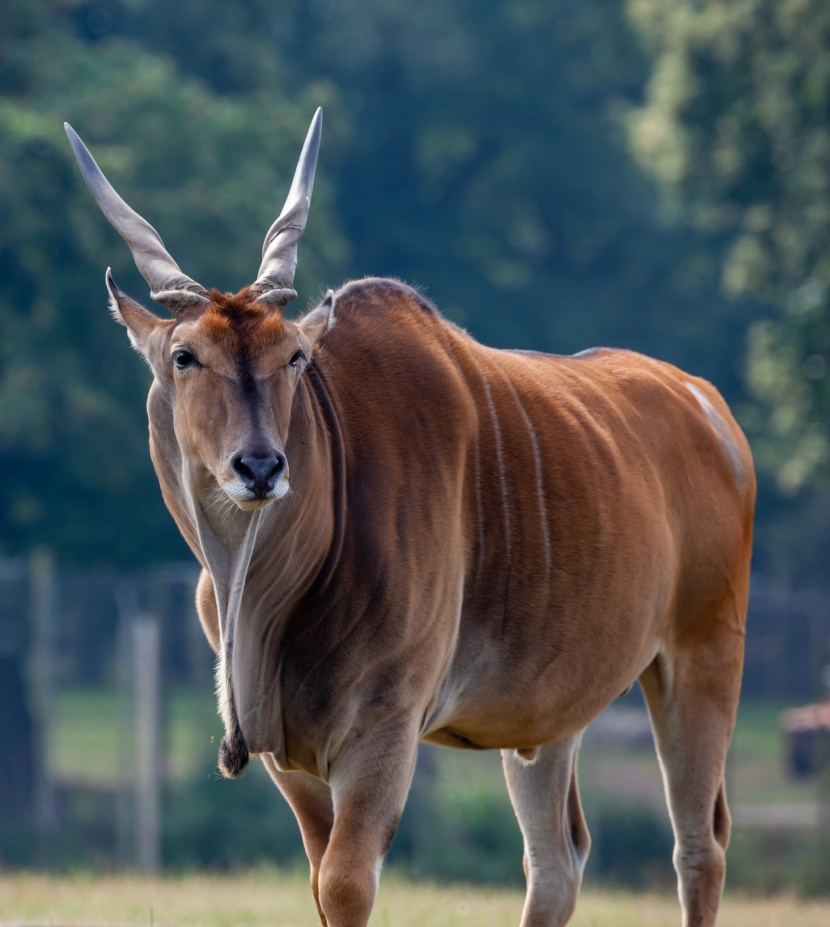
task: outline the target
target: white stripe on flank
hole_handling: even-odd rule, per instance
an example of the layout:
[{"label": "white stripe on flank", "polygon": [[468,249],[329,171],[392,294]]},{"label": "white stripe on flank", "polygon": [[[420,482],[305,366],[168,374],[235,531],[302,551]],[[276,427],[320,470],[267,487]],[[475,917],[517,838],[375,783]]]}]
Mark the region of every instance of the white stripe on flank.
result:
[{"label": "white stripe on flank", "polygon": [[478,533],[478,545],[479,549],[476,570],[476,576],[480,577],[482,572],[484,560],[485,546],[485,536],[482,515],[481,484],[480,453],[479,437],[476,433],[475,446],[475,470],[476,492],[477,523]]},{"label": "white stripe on flank", "polygon": [[545,544],[546,569],[545,576],[546,583],[545,588],[547,589],[550,579],[552,563],[552,555],[547,512],[544,495],[542,460],[540,451],[531,420],[513,384],[507,375],[501,370],[503,377],[509,388],[518,407],[528,432],[529,437],[533,451],[536,475],[536,484],[540,521]]},{"label": "white stripe on flank", "polygon": [[684,385],[696,398],[730,465],[738,488],[743,491],[747,487],[749,480],[740,449],[727,423],[701,389],[689,381],[684,381]]}]

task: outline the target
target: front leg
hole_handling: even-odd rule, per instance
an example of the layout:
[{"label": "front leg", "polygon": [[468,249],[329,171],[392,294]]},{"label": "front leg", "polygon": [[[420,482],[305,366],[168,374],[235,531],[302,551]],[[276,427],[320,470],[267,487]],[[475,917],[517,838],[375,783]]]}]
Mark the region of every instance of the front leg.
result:
[{"label": "front leg", "polygon": [[334,809],[334,822],[327,848],[323,856],[319,874],[319,905],[328,927],[366,927],[376,896],[382,862],[397,829],[413,775],[418,743],[416,725],[408,723],[386,731],[363,731],[363,737],[353,738],[351,748],[342,751],[331,769],[330,780]]},{"label": "front leg", "polygon": [[317,778],[302,772],[284,772],[279,770],[271,754],[263,754],[261,758],[271,777],[290,805],[299,824],[306,854],[309,860],[311,887],[322,925],[326,923],[319,897],[319,875],[321,862],[328,845],[334,821],[334,810],[329,786]]}]

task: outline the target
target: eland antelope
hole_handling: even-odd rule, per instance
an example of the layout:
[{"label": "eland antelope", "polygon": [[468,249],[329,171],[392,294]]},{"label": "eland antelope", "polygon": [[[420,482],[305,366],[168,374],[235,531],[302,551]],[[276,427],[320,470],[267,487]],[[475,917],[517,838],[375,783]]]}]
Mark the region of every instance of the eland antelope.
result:
[{"label": "eland antelope", "polygon": [[226,776],[236,777],[257,754],[296,814],[311,868],[311,887],[323,925],[365,927],[374,901],[382,861],[395,833],[412,777],[419,740],[450,747],[501,751],[505,776],[523,838],[527,891],[522,927],[565,925],[574,910],[590,840],[580,803],[575,763],[583,729],[612,701],[639,679],[650,711],[675,838],[674,860],[685,927],[714,925],[721,896],[730,823],[724,788],[724,764],[736,713],[742,668],[755,484],[748,444],[717,391],[703,380],[631,351],[600,348],[567,357],[484,347],[449,322],[418,292],[394,279],[350,281],[295,321],[283,315],[293,290],[298,243],[306,224],[322,125],[319,109],[312,122],[283,211],[266,235],[259,277],[234,295],[206,289],[180,270],[154,229],[116,194],[75,132],[66,128],[84,178],[106,217],[126,240],[155,300],[173,312],[161,319],[124,294],[106,271],[111,312],[154,372],[148,400],[151,455],[166,505],[203,569],[196,593],[200,621],[217,657],[218,694],[225,730],[219,765]]}]

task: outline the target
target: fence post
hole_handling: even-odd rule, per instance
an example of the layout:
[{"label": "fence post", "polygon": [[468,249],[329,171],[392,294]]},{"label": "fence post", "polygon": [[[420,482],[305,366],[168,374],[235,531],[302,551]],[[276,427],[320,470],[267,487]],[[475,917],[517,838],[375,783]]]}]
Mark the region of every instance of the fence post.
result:
[{"label": "fence post", "polygon": [[51,731],[55,700],[55,662],[56,574],[53,554],[46,548],[38,548],[32,552],[29,562],[30,588],[30,617],[33,634],[31,677],[35,723],[36,753],[34,793],[34,807],[41,859],[51,857],[52,837],[56,829],[56,816],[52,760],[50,753]]},{"label": "fence post", "polygon": [[136,751],[135,774],[136,800],[136,864],[141,871],[152,874],[158,871],[160,863],[161,770],[160,765],[160,647],[158,622],[153,616],[142,615],[132,623],[134,693],[136,712],[135,719]]}]

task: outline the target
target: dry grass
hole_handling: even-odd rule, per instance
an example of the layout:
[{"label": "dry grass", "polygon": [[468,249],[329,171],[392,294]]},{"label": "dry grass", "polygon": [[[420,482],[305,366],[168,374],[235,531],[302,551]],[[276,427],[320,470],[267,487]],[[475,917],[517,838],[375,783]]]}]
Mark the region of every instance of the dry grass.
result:
[{"label": "dry grass", "polygon": [[[85,875],[63,878],[36,875],[0,874],[0,924],[98,927],[102,925],[134,925],[138,927],[229,927],[233,925],[281,927],[313,927],[318,922],[305,877],[263,870],[241,876],[193,876],[150,880],[132,876],[104,877]],[[408,882],[386,872],[370,927],[517,927],[523,902],[521,892],[465,887],[446,888]],[[585,891],[570,927],[678,927],[680,909],[674,897],[616,892]],[[792,898],[753,900],[726,897],[719,927],[778,927],[797,924],[801,927],[826,927],[830,921],[830,903],[805,903]]]}]

